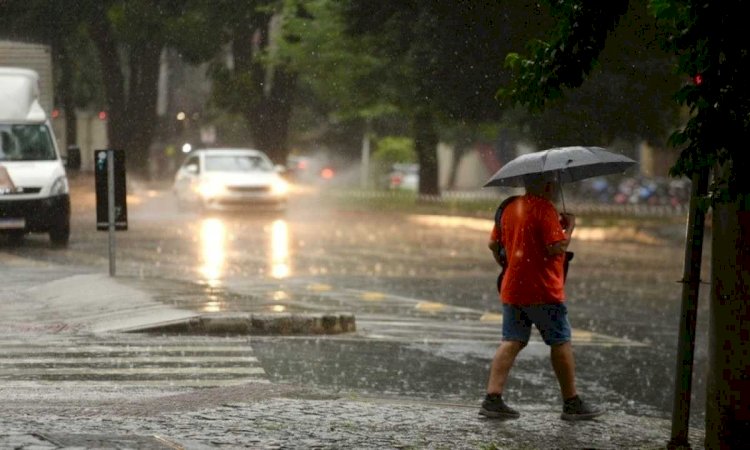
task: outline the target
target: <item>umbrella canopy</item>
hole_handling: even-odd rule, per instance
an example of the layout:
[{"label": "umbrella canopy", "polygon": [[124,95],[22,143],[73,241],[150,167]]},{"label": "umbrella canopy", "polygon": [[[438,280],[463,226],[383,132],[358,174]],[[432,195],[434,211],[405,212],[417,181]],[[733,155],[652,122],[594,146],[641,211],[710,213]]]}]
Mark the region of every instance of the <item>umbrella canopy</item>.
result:
[{"label": "umbrella canopy", "polygon": [[559,182],[572,182],[599,176],[620,173],[633,166],[636,162],[629,158],[598,147],[570,146],[550,149],[543,151],[525,154],[510,161],[494,174],[484,186],[497,186],[520,187],[524,186],[524,178],[531,175],[548,176],[555,176]]}]

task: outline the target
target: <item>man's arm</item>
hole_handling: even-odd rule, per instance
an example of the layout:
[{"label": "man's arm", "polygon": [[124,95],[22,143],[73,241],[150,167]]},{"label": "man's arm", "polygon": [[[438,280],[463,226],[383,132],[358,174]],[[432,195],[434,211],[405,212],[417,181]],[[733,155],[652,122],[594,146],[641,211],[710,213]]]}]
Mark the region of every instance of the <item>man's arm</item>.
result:
[{"label": "man's arm", "polygon": [[567,213],[563,213],[561,222],[565,236],[565,239],[559,241],[547,246],[547,251],[549,255],[560,255],[565,253],[570,243],[575,225],[575,216]]}]

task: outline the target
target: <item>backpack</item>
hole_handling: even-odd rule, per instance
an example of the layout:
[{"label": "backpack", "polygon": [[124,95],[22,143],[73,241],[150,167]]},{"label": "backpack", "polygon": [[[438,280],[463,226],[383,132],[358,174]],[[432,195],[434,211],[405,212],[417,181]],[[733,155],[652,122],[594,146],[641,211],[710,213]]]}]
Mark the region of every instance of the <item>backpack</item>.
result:
[{"label": "backpack", "polygon": [[[501,222],[504,209],[514,200],[520,196],[515,195],[507,198],[500,203],[495,213],[494,219],[495,227],[497,228],[498,236],[502,236],[502,226]],[[501,290],[502,281],[508,265],[507,254],[505,249],[500,242],[498,242],[499,246],[498,252],[500,261],[501,270],[497,278],[497,288],[499,294]],[[574,258],[574,252],[566,251],[563,265],[564,273],[564,280],[566,280],[568,271],[569,263]]]},{"label": "backpack", "polygon": [[[500,237],[502,236],[502,231],[501,220],[504,209],[514,200],[520,196],[515,195],[507,198],[500,203],[495,213],[494,220],[495,226]],[[508,264],[506,250],[498,240],[499,247],[498,252],[501,270],[497,278],[497,285],[498,293],[500,292],[503,278]]]}]

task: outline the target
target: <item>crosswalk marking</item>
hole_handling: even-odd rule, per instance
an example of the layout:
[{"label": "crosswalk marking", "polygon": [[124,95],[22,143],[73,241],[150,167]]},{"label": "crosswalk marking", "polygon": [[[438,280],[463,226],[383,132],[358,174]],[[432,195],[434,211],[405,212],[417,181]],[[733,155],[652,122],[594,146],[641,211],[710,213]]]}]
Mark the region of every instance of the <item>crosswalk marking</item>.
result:
[{"label": "crosswalk marking", "polygon": [[[250,375],[265,374],[265,371],[259,367],[240,367],[236,368],[226,367],[213,367],[207,368],[195,366],[189,367],[128,367],[106,368],[86,365],[82,367],[69,368],[57,367],[45,367],[23,368],[23,376],[51,375],[76,375],[80,374],[88,376],[125,375],[131,376],[136,375],[155,375],[159,374],[170,375],[191,374],[232,375]],[[15,374],[19,370],[18,368],[4,369],[0,365],[0,379],[8,375]]]},{"label": "crosswalk marking", "polygon": [[[416,342],[416,341],[437,343],[479,341],[499,342],[501,338],[501,327],[495,323],[485,323],[473,321],[442,321],[413,318],[396,319],[378,316],[359,316],[357,320],[358,334],[371,339]],[[572,329],[572,341],[575,345],[621,347],[641,347],[647,345],[640,342],[591,332],[586,330]],[[531,343],[541,342],[541,339],[536,332],[532,332]]]},{"label": "crosswalk marking", "polygon": [[[219,387],[241,385],[251,381],[241,378],[222,379],[212,380],[211,384],[207,384],[202,380],[189,379],[179,380],[93,380],[78,381],[52,380],[36,380],[32,381],[26,380],[3,380],[2,387],[4,390],[15,389],[37,389],[40,387],[49,387],[57,389],[73,388],[77,388],[83,385],[88,388],[121,386],[158,388],[163,387],[192,388]],[[267,384],[271,384],[270,380],[261,378],[251,380],[252,383]]]},{"label": "crosswalk marking", "polygon": [[111,336],[95,335],[57,335],[30,342],[11,336],[0,337],[0,379],[4,385],[41,385],[65,383],[75,385],[88,385],[92,383],[104,385],[115,383],[128,385],[151,386],[212,387],[252,382],[263,383],[269,382],[266,374],[247,339],[223,339],[187,336],[164,336],[120,335],[114,340]]},{"label": "crosswalk marking", "polygon": [[[34,347],[27,343],[23,344],[22,343],[10,344],[3,340],[2,354],[5,356],[16,353],[28,355],[31,354],[42,354],[49,353],[60,354],[93,353],[105,353],[108,355],[123,353],[129,354],[134,352],[136,349],[121,344],[114,343],[110,346],[106,345],[88,345],[84,347],[75,346],[63,347],[52,347],[48,346]],[[186,354],[198,352],[207,353],[247,353],[251,350],[249,346],[244,348],[238,347],[212,346],[163,346],[144,345],[136,347],[138,352],[151,354],[170,353],[180,356],[185,356]]]},{"label": "crosswalk marking", "polygon": [[[301,304],[303,308],[325,310],[334,305],[338,308],[347,307],[355,314],[358,336],[372,339],[402,341],[414,340],[436,342],[492,341],[497,343],[501,338],[502,314],[469,307],[451,305],[446,303],[383,292],[362,290],[325,285],[325,289],[317,289],[314,303],[300,298],[308,298],[311,285],[302,280],[285,282],[281,292],[279,285],[254,281],[251,285],[245,280],[230,280],[226,283],[229,289],[240,294],[266,299],[272,293],[284,292],[285,300],[278,303]],[[594,346],[641,347],[647,345],[639,341],[573,328],[572,342],[577,345]],[[532,335],[531,343],[542,342],[535,331]]]},{"label": "crosswalk marking", "polygon": [[35,364],[48,364],[65,365],[80,364],[82,360],[89,364],[94,364],[104,366],[120,366],[123,364],[148,364],[152,365],[159,364],[194,364],[219,363],[230,364],[249,363],[258,364],[258,359],[254,357],[218,356],[187,357],[181,356],[173,356],[151,357],[140,356],[128,357],[95,357],[73,358],[66,360],[62,360],[58,357],[29,357],[19,352],[17,357],[13,358],[4,357],[0,357],[0,371],[4,365],[15,364],[21,362],[26,365]]}]

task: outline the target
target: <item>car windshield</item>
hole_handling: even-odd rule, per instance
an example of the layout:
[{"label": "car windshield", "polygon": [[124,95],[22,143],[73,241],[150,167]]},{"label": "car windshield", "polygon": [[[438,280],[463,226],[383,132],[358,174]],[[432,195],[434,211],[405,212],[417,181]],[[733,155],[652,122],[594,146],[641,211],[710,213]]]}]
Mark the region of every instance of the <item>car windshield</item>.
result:
[{"label": "car windshield", "polygon": [[54,160],[56,157],[52,139],[46,125],[32,124],[16,124],[12,125],[0,124],[0,161],[31,161]]},{"label": "car windshield", "polygon": [[273,168],[268,161],[259,156],[253,155],[212,155],[205,158],[205,170],[209,172],[234,172],[257,171],[269,171]]}]

